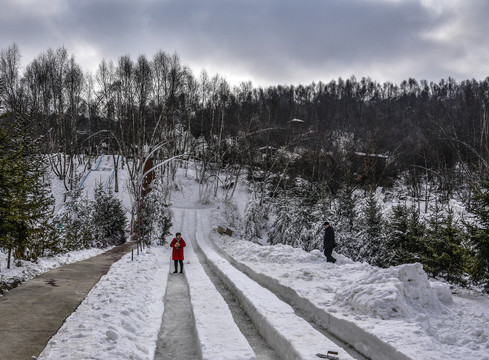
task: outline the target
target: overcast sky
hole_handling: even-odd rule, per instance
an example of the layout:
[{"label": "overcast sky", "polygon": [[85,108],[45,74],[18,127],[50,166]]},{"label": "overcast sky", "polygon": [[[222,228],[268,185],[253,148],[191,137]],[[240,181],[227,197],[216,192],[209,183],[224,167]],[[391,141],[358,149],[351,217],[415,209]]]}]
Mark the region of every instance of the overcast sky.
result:
[{"label": "overcast sky", "polygon": [[94,72],[102,59],[117,61],[121,55],[130,55],[135,61],[141,53],[151,59],[158,50],[178,54],[183,64],[189,66],[197,77],[203,68],[211,75],[220,74],[233,84],[249,80],[256,86],[283,84],[301,84],[350,77],[369,77],[379,82],[389,81],[397,83],[410,77],[435,81],[451,76],[458,81],[469,79],[484,80],[489,74],[489,1],[485,0],[130,0],[0,0],[0,49],[5,49],[15,42],[21,51],[24,66],[41,53],[64,46],[84,70]]}]

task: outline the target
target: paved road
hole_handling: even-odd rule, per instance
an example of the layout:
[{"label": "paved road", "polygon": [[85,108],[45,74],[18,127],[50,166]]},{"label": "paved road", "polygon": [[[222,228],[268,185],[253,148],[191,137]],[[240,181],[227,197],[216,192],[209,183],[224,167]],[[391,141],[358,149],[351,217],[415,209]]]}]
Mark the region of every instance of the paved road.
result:
[{"label": "paved road", "polygon": [[49,340],[58,330],[66,319],[78,306],[101,277],[107,273],[113,263],[117,261],[125,254],[131,250],[133,243],[126,243],[92,258],[63,266],[43,274],[10,291],[0,299],[0,359],[17,360],[27,360],[40,354]]}]

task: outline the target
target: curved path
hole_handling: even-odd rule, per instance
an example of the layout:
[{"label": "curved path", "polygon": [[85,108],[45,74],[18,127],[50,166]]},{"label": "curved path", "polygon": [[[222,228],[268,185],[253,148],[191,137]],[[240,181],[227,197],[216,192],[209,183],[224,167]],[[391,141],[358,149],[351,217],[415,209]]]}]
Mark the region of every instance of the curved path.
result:
[{"label": "curved path", "polygon": [[75,310],[99,279],[108,272],[112,264],[132,249],[132,243],[126,243],[89,259],[66,265],[45,273],[12,290],[0,299],[0,359],[19,360],[30,359],[39,355],[49,340],[58,330],[69,315]]}]

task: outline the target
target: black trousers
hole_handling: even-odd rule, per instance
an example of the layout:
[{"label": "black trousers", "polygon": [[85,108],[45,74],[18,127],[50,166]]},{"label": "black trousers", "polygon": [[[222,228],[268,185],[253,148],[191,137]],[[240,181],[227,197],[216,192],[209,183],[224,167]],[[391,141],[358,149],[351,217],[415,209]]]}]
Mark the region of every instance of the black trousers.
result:
[{"label": "black trousers", "polygon": [[183,272],[183,261],[181,260],[174,260],[175,273],[176,272],[178,271],[178,263],[180,263],[180,272]]},{"label": "black trousers", "polygon": [[332,255],[333,248],[325,248],[324,251],[324,255],[326,256],[327,260],[327,262],[330,262],[335,263],[336,261],[336,260]]}]

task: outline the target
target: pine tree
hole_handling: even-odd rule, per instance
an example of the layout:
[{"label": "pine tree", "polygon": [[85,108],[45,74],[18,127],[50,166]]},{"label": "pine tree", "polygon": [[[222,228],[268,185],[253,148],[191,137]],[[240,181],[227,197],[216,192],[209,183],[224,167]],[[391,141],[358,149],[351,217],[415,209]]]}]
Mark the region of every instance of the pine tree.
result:
[{"label": "pine tree", "polygon": [[[324,229],[323,224],[326,220],[333,224],[336,223],[334,215],[331,208],[332,201],[325,191],[322,191],[319,196],[319,198],[313,206],[311,214],[311,222],[312,222],[310,230],[311,238],[308,249],[306,250],[310,251],[315,249],[323,251],[324,241]],[[335,240],[338,245],[338,249],[342,243],[342,237],[340,233],[336,233]]]},{"label": "pine tree", "polygon": [[263,209],[263,205],[260,205],[260,201],[257,198],[254,191],[248,202],[245,210],[243,228],[243,236],[247,239],[251,241],[257,240],[262,237],[262,232],[264,228],[266,219],[264,210]]},{"label": "pine tree", "polygon": [[424,227],[420,220],[419,214],[413,205],[409,208],[404,205],[398,205],[393,207],[392,212],[388,224],[388,238],[386,242],[387,262],[388,266],[415,262],[420,260],[420,254],[422,238],[424,234]]},{"label": "pine tree", "polygon": [[465,223],[467,231],[467,237],[471,247],[471,257],[468,265],[468,270],[474,282],[482,285],[489,293],[489,178],[483,178],[476,184],[474,184],[469,209],[473,216],[473,221]]},{"label": "pine tree", "polygon": [[11,142],[11,138],[8,133],[4,128],[0,128],[0,248],[7,250],[11,250],[13,242],[10,235],[11,231],[11,216],[13,208],[13,193],[12,188],[13,188],[11,172],[12,172],[14,159],[12,157],[12,153],[9,149],[9,145]]},{"label": "pine tree", "polygon": [[426,232],[423,242],[424,248],[423,250],[422,261],[426,271],[435,277],[439,275],[444,276],[447,281],[460,280],[464,270],[464,253],[462,245],[462,236],[454,221],[452,208],[448,208],[445,214],[437,201],[428,220]]},{"label": "pine tree", "polygon": [[275,201],[275,206],[272,207],[273,220],[271,225],[268,231],[268,241],[271,245],[275,245],[281,243],[289,243],[290,234],[289,233],[289,227],[292,221],[291,214],[291,204],[290,199],[283,195],[283,193],[279,193]]},{"label": "pine tree", "polygon": [[385,221],[382,214],[382,210],[375,197],[375,193],[371,190],[368,194],[365,204],[361,209],[360,218],[361,231],[359,236],[364,238],[359,254],[359,258],[365,260],[373,265],[382,266],[385,255],[384,247],[385,239]]},{"label": "pine tree", "polygon": [[143,205],[140,213],[141,221],[138,222],[137,232],[140,238],[137,240],[143,242],[147,245],[150,245],[155,239],[159,245],[164,245],[166,242],[166,238],[170,233],[172,213],[167,202],[169,195],[168,189],[163,186],[160,181],[154,180],[152,184],[152,189],[143,199]]},{"label": "pine tree", "polygon": [[357,236],[358,228],[358,215],[356,205],[358,199],[351,184],[348,181],[340,191],[337,198],[334,203],[335,211],[334,217],[335,221],[333,225],[336,231],[336,236],[338,239],[338,246],[335,250],[340,252],[344,255],[353,259],[359,259],[359,255],[362,244],[360,240]]},{"label": "pine tree", "polygon": [[349,232],[354,232],[356,223],[358,214],[357,215],[356,206],[357,198],[354,193],[354,189],[350,185],[348,181],[344,188],[340,192],[338,199],[338,208],[337,210],[339,218],[343,225],[342,228]]},{"label": "pine tree", "polygon": [[54,202],[45,179],[46,169],[39,146],[40,139],[34,139],[31,134],[32,118],[26,115],[18,114],[14,121],[2,129],[2,141],[1,150],[0,171],[2,175],[2,186],[0,210],[2,219],[2,233],[0,237],[1,246],[7,250],[9,259],[8,266],[10,266],[10,258],[12,251],[16,260],[35,258],[43,252],[46,233],[50,232],[51,223],[50,221]]},{"label": "pine tree", "polygon": [[314,223],[314,220],[312,216],[312,210],[317,200],[314,195],[315,193],[314,189],[309,184],[305,187],[296,188],[297,205],[295,209],[291,225],[294,236],[294,241],[290,244],[294,247],[300,248],[304,250],[308,250],[310,249],[313,238],[311,229]]},{"label": "pine tree", "polygon": [[123,207],[119,199],[115,198],[112,189],[104,190],[103,188],[103,184],[99,183],[95,189],[94,199],[92,203],[91,223],[93,227],[94,240],[92,246],[102,248],[113,245],[118,245],[122,244],[126,241],[125,236],[125,230],[127,223],[127,221]]},{"label": "pine tree", "polygon": [[91,205],[87,198],[82,197],[82,189],[78,187],[74,187],[76,188],[68,193],[68,197],[69,201],[66,202],[64,211],[57,215],[55,221],[59,233],[61,238],[59,242],[51,246],[50,250],[54,252],[61,252],[77,250],[89,248],[94,239],[93,238],[91,218]]}]

